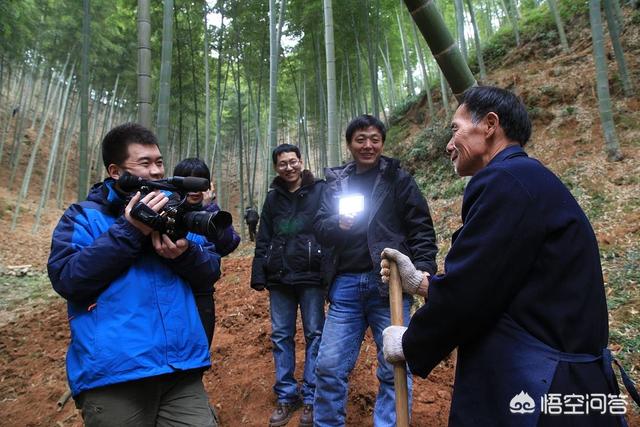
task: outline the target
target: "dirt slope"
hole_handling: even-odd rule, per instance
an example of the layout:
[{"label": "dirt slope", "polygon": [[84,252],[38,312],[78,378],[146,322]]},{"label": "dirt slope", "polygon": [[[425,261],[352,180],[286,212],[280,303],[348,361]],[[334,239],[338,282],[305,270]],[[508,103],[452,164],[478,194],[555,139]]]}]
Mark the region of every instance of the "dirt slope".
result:
[{"label": "dirt slope", "polygon": [[[204,382],[212,403],[219,414],[222,426],[265,426],[275,401],[272,389],[274,373],[271,351],[268,295],[251,290],[248,285],[251,259],[245,255],[224,261],[224,277],[216,284],[217,322],[212,352],[213,368],[205,373]],[[43,300],[0,327],[0,411],[3,415],[2,426],[80,426],[81,420],[71,401],[58,413],[56,403],[66,389],[64,359],[69,338],[65,306],[62,300],[54,296],[45,296]],[[416,380],[414,396],[413,426],[440,426],[446,424],[451,393],[453,375],[451,363],[447,362],[438,367],[428,380]],[[377,388],[375,343],[367,336],[356,368],[352,376],[348,407],[348,426],[372,426],[371,413]],[[296,340],[297,378],[301,377],[304,346],[300,332]],[[245,246],[240,253],[251,250]]]}]

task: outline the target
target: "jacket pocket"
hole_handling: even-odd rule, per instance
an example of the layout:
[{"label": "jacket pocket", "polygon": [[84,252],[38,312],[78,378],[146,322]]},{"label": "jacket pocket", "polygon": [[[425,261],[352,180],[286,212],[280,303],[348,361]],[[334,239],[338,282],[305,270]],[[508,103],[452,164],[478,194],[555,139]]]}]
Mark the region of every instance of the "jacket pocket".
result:
[{"label": "jacket pocket", "polygon": [[307,240],[307,253],[308,267],[308,271],[320,271],[322,264],[322,259],[323,255],[322,248],[315,240]]},{"label": "jacket pocket", "polygon": [[275,240],[270,243],[267,253],[266,266],[266,270],[268,277],[277,274],[282,274],[282,270],[284,269],[284,260],[283,262],[285,243],[279,240]]},{"label": "jacket pocket", "polygon": [[322,249],[315,239],[312,235],[300,235],[293,239],[287,242],[285,253],[285,260],[287,268],[290,272],[296,273],[311,272],[320,272],[322,256]]}]

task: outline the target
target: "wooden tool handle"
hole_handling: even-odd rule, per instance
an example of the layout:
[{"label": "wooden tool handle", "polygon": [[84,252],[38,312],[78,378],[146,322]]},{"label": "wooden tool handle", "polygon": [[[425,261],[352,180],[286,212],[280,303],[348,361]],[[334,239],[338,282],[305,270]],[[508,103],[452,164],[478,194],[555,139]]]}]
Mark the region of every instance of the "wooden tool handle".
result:
[{"label": "wooden tool handle", "polygon": [[[396,398],[395,400],[396,412],[396,427],[409,427],[408,390],[406,365],[403,361],[394,363],[394,382]],[[391,316],[391,325],[404,326],[401,281],[398,269],[396,263],[390,260],[390,270],[389,293]]]}]

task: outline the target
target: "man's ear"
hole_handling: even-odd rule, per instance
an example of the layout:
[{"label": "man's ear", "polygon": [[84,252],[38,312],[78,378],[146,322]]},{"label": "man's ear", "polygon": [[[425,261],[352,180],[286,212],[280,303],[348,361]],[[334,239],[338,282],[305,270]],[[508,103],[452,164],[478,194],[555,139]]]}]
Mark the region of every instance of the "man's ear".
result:
[{"label": "man's ear", "polygon": [[485,121],[487,127],[485,131],[485,137],[488,139],[494,136],[500,124],[499,122],[499,118],[497,114],[493,112],[489,112],[485,117]]},{"label": "man's ear", "polygon": [[107,168],[108,175],[112,178],[116,180],[117,180],[122,176],[123,172],[118,166],[112,163]]}]

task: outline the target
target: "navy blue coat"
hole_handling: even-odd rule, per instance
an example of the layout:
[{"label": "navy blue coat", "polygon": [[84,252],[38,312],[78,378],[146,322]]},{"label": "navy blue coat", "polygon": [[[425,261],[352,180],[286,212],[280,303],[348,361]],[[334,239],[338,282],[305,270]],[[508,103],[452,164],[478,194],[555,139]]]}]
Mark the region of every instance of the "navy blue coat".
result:
[{"label": "navy blue coat", "polygon": [[[616,393],[618,388],[609,382],[600,358],[608,340],[607,309],[597,242],[589,221],[569,191],[556,176],[536,160],[529,158],[520,146],[510,146],[502,151],[470,180],[464,195],[462,210],[463,226],[453,234],[451,248],[445,260],[445,272],[431,278],[427,303],[415,313],[403,338],[404,353],[412,373],[424,377],[455,348],[459,347],[458,362],[449,425],[533,425],[548,418],[539,416],[540,396],[546,393]],[[510,399],[522,391],[530,394],[537,406],[535,413],[526,422],[522,415],[512,415],[509,410]],[[596,425],[609,425],[615,421],[598,420]],[[575,353],[582,363],[575,363]]]}]

